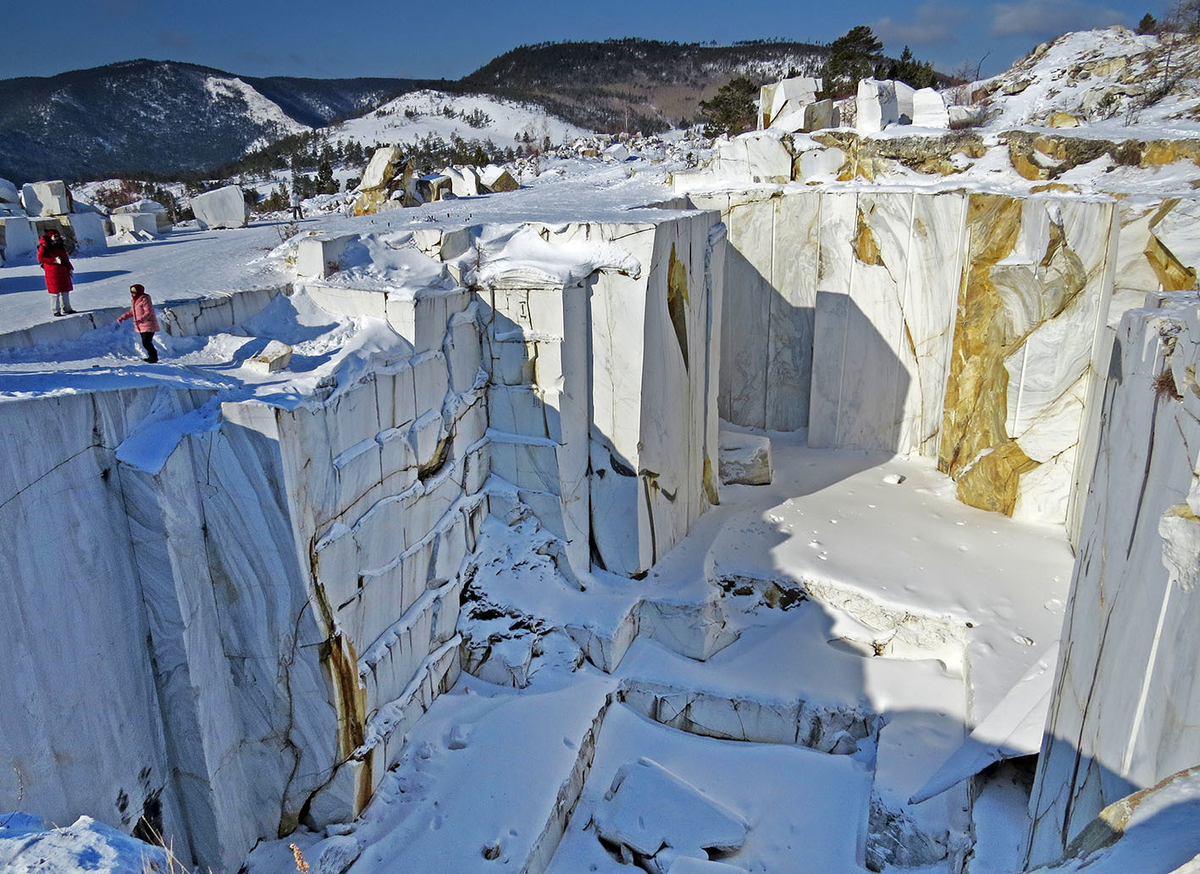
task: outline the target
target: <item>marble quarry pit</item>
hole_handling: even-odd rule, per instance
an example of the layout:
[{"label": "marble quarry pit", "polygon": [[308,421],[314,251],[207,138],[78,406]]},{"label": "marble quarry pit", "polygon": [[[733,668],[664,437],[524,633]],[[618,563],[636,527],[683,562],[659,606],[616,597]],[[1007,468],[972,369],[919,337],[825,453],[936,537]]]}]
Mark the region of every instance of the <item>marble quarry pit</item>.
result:
[{"label": "marble quarry pit", "polygon": [[[972,845],[985,833],[980,769],[1039,752],[1029,800],[1033,826],[1013,872],[1068,857],[1110,807],[1200,761],[1195,585],[1200,564],[1200,308],[1194,268],[1176,242],[1200,213],[1200,201],[793,184],[801,158],[769,132],[718,158],[715,185],[598,220],[493,222],[302,238],[288,283],[171,305],[161,318],[170,338],[255,337],[263,373],[285,374],[304,358],[260,326],[301,303],[336,317],[387,326],[357,369],[247,397],[167,381],[3,399],[0,522],[18,536],[0,555],[9,604],[0,613],[0,651],[7,673],[0,725],[0,806],[67,823],[83,813],[142,839],[167,838],[187,863],[227,874],[296,832],[331,874],[436,857],[447,871],[567,872],[621,863],[661,872],[767,870],[773,840],[797,853],[827,827],[788,821],[744,794],[717,801],[719,779],[784,774],[800,810],[805,780],[841,787],[847,807],[821,870],[971,871]],[[998,542],[988,562],[949,553],[937,561],[979,578],[985,594],[938,592],[897,558],[908,547],[876,517],[877,587],[838,575],[830,495],[802,484],[801,468],[889,513],[899,489],[951,490],[928,524],[992,531]],[[0,337],[4,355],[80,339],[64,325]],[[418,781],[427,801],[386,831],[386,807]],[[434,766],[457,754],[484,788],[460,785]],[[646,822],[644,810],[666,797],[695,814]],[[211,225],[242,223],[244,209],[215,204]],[[923,801],[920,790],[943,760],[950,776]],[[511,829],[501,788],[523,790]],[[918,675],[922,696],[885,695]],[[501,743],[519,722],[526,746]],[[497,786],[491,807],[470,806]]]}]

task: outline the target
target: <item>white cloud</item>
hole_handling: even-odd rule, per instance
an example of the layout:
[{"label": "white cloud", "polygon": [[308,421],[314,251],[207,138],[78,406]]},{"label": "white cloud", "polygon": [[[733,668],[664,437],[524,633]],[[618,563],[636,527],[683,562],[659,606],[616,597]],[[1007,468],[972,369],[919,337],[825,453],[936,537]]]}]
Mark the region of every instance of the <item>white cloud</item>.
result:
[{"label": "white cloud", "polygon": [[929,0],[918,5],[910,15],[901,20],[894,19],[890,16],[884,16],[872,24],[872,30],[888,47],[946,45],[956,42],[959,28],[965,17],[965,13],[961,8],[949,6],[935,0]]},{"label": "white cloud", "polygon": [[991,34],[995,36],[1023,36],[1046,37],[1055,36],[1070,31],[1090,29],[1120,23],[1128,23],[1128,17],[1119,10],[1089,5],[1079,0],[1021,0],[1013,3],[996,3],[991,6],[992,21],[990,27]]}]

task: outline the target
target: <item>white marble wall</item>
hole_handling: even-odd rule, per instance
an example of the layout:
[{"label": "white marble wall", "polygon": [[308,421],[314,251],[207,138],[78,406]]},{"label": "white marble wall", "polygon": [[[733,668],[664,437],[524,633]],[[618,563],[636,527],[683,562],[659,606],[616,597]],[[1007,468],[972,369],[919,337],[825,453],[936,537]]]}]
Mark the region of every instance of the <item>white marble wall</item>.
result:
[{"label": "white marble wall", "polygon": [[[1200,390],[1194,378],[1200,358],[1200,298],[1189,292],[1148,301],[1163,308],[1130,310],[1122,320],[1103,387],[1098,449],[1063,633],[1063,646],[1031,804],[1034,821],[1028,861],[1039,865],[1058,857],[1071,839],[1106,805],[1194,764],[1200,756],[1200,693],[1194,668],[1200,656],[1195,631],[1200,602],[1194,585],[1200,561],[1197,474],[1200,463]],[[1175,399],[1163,373],[1169,376],[1180,396]]]},{"label": "white marble wall", "polygon": [[186,846],[179,796],[172,775],[150,654],[145,645],[150,627],[137,582],[134,542],[115,456],[116,447],[161,396],[152,388],[5,401],[0,426],[6,449],[0,462],[0,525],[8,541],[0,556],[5,606],[0,611],[0,658],[5,666],[0,723],[0,808],[34,810],[49,821],[70,822],[82,814],[130,831],[144,814]]},{"label": "white marble wall", "polygon": [[1075,459],[1091,450],[1083,411],[1092,386],[1112,289],[1116,245],[1114,208],[1111,202],[906,191],[821,191],[787,188],[690,194],[693,203],[723,211],[730,238],[719,401],[722,416],[739,425],[782,430],[808,427],[810,446],[878,449],[940,457],[956,480],[999,446],[1023,464],[1018,474],[979,467],[959,493],[963,500],[1030,520],[1064,522],[1087,484],[1076,476]]},{"label": "white marble wall", "polygon": [[719,332],[724,240],[714,214],[693,212],[653,222],[621,224],[582,223],[541,230],[550,245],[617,245],[642,265],[637,275],[609,270],[593,273],[573,284],[530,287],[528,275],[498,276],[485,291],[491,308],[487,331],[492,363],[488,401],[493,472],[517,486],[522,500],[534,508],[547,528],[566,541],[568,560],[578,572],[600,567],[630,576],[643,573],[682,538],[710,501],[709,487],[716,483],[716,390],[719,354],[711,338]]},{"label": "white marble wall", "polygon": [[813,361],[813,388],[810,404],[809,445],[881,449],[934,456],[941,426],[955,312],[961,278],[966,199],[960,194],[868,193],[825,194],[821,207],[820,268]]}]

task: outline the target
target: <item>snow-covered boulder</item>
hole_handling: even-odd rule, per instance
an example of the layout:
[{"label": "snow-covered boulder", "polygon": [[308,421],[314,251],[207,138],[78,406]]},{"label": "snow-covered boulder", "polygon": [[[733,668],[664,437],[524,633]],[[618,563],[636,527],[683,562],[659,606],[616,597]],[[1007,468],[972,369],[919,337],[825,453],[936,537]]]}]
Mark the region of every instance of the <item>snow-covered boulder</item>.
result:
[{"label": "snow-covered boulder", "polygon": [[245,227],[248,223],[249,213],[243,190],[238,185],[230,185],[191,197],[191,206],[202,229],[237,228]]},{"label": "snow-covered boulder", "polygon": [[745,818],[649,758],[643,757],[620,768],[594,817],[597,834],[606,841],[627,847],[639,856],[651,858],[667,847],[679,854],[706,858],[705,849],[732,851],[742,847],[750,830]]},{"label": "snow-covered boulder", "polygon": [[892,84],[896,95],[898,121],[902,124],[912,124],[914,113],[914,99],[915,89],[903,81],[893,80]]},{"label": "snow-covered boulder", "polygon": [[166,851],[129,836],[88,816],[81,816],[72,826],[47,829],[40,817],[17,812],[0,816],[0,870],[15,872],[38,872],[42,874],[77,874],[81,871],[91,871],[97,874],[144,874],[148,871],[169,871]]},{"label": "snow-covered boulder", "polygon": [[55,181],[28,183],[23,186],[21,193],[21,201],[26,213],[31,217],[67,215],[72,212],[72,203],[70,194],[64,182],[60,180]]},{"label": "snow-covered boulder", "polygon": [[447,167],[441,170],[441,174],[449,178],[451,183],[451,190],[456,197],[471,197],[476,196],[480,193],[479,188],[480,183],[478,174],[474,167],[467,166],[462,167]]}]

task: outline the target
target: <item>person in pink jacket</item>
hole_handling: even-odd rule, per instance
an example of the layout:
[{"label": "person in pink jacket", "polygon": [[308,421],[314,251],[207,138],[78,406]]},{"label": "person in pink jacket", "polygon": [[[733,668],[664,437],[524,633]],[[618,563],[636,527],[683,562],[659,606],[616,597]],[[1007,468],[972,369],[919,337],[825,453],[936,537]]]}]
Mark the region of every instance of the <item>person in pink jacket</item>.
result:
[{"label": "person in pink jacket", "polygon": [[140,284],[133,284],[130,289],[132,299],[130,308],[118,318],[118,323],[133,318],[135,329],[140,334],[146,353],[145,360],[149,363],[156,363],[158,359],[158,354],[153,342],[154,334],[160,329],[151,298],[145,291],[144,286]]}]

